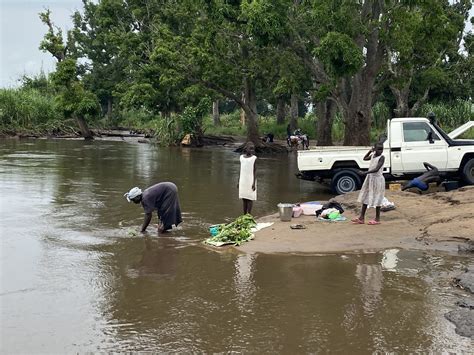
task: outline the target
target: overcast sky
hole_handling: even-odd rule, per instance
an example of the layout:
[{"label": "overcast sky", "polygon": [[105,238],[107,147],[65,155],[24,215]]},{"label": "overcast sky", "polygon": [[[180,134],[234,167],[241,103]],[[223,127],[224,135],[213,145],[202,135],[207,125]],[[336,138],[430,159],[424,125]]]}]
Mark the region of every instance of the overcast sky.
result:
[{"label": "overcast sky", "polygon": [[[72,28],[71,16],[74,11],[82,8],[82,0],[0,0],[0,78],[0,87],[10,87],[18,85],[18,80],[23,74],[32,75],[39,73],[42,69],[47,73],[54,71],[55,61],[51,55],[42,52],[37,48],[46,31],[46,27],[39,21],[38,13],[47,8],[51,9],[53,22],[64,30]],[[471,9],[471,16],[474,16],[474,11]]]},{"label": "overcast sky", "polygon": [[72,26],[71,16],[74,11],[82,8],[82,0],[0,0],[0,39],[1,43],[0,50],[0,87],[5,87],[16,86],[19,78],[24,74],[32,75],[40,72],[42,68],[46,72],[51,72],[55,66],[55,61],[50,54],[44,53],[38,49],[40,43],[46,31],[46,27],[41,22],[39,18],[38,13],[48,7],[52,12],[52,16],[53,22],[64,30],[70,29]]}]

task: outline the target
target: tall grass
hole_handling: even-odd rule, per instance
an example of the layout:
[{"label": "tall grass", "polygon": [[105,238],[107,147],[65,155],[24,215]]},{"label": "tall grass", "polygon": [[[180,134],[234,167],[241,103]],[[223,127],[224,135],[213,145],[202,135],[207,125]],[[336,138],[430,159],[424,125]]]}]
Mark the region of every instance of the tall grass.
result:
[{"label": "tall grass", "polygon": [[39,91],[35,89],[0,89],[0,130],[5,131],[18,132],[16,131],[43,133],[59,128],[64,125],[61,112],[56,108],[53,96],[43,94]]},{"label": "tall grass", "polygon": [[221,125],[218,126],[214,125],[212,118],[210,115],[204,117],[203,122],[203,128],[204,134],[211,135],[219,135],[242,136],[246,136],[246,128],[240,124],[240,110],[236,110],[228,114],[224,114],[220,116]]},{"label": "tall grass", "polygon": [[458,100],[450,104],[439,103],[437,104],[426,104],[422,106],[419,112],[420,116],[426,117],[429,112],[434,112],[440,125],[442,126],[442,128],[449,131],[469,121],[474,120],[474,103],[469,100]]},{"label": "tall grass", "polygon": [[156,124],[155,121],[159,119],[159,116],[145,109],[135,109],[133,110],[122,110],[119,114],[117,120],[117,125],[121,126],[134,129],[145,130],[149,130],[154,128]]}]

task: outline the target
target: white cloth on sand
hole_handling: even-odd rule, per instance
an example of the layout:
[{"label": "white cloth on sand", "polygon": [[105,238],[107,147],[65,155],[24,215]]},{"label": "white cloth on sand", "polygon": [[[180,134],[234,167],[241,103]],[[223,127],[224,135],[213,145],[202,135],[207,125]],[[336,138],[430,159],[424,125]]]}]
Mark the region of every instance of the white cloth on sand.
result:
[{"label": "white cloth on sand", "polygon": [[[383,174],[383,165],[379,170],[373,173],[367,174],[366,178],[360,191],[358,199],[358,202],[365,204],[369,207],[376,207],[381,206],[384,198],[385,186],[385,180]],[[369,167],[369,171],[375,169],[378,163],[381,156],[376,157],[372,155]]]},{"label": "white cloth on sand", "polygon": [[248,157],[241,155],[240,158],[240,167],[239,190],[239,199],[246,199],[255,201],[257,198],[257,187],[255,183],[255,192],[252,188],[253,181],[254,177],[254,165],[257,158],[255,155]]}]

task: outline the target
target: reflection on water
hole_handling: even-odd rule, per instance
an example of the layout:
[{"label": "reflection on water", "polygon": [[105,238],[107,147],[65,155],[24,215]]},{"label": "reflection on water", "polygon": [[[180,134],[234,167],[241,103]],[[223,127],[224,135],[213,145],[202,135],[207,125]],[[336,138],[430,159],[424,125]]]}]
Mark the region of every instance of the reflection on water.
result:
[{"label": "reflection on water", "polygon": [[256,258],[254,254],[240,254],[235,259],[235,273],[234,277],[235,287],[235,291],[237,298],[237,304],[241,312],[251,309],[254,301],[256,290],[253,279],[253,275],[255,263]]},{"label": "reflection on water", "polygon": [[381,298],[381,293],[383,281],[382,269],[380,265],[375,265],[359,264],[356,268],[356,276],[359,280],[361,285],[360,286],[361,298],[362,304],[364,311],[366,317],[369,318],[373,317],[377,306],[380,302]]},{"label": "reflection on water", "polygon": [[167,237],[157,238],[153,239],[147,236],[143,240],[144,245],[141,259],[133,269],[135,272],[130,272],[131,276],[135,275],[135,277],[147,277],[158,281],[164,279],[173,279],[176,274],[177,264],[177,253],[176,244],[173,239]]},{"label": "reflection on water", "polygon": [[[117,142],[29,141],[0,141],[1,230],[0,285],[1,327],[0,349],[1,353],[56,353],[109,351],[206,352],[275,352],[294,353],[317,352],[459,352],[472,350],[470,340],[456,336],[453,327],[442,315],[453,306],[457,291],[449,286],[450,275],[473,262],[468,259],[393,250],[377,254],[336,256],[285,256],[242,254],[227,250],[216,252],[201,245],[208,226],[235,218],[242,211],[237,189],[238,156],[230,150],[162,148]],[[132,236],[142,221],[142,209],[126,202],[122,194],[135,185],[145,187],[164,180],[173,180],[179,188],[184,220],[181,228],[163,238]],[[295,155],[262,157],[259,161],[259,201],[254,205],[257,216],[275,212],[277,203],[327,199],[326,190],[295,178]]]}]

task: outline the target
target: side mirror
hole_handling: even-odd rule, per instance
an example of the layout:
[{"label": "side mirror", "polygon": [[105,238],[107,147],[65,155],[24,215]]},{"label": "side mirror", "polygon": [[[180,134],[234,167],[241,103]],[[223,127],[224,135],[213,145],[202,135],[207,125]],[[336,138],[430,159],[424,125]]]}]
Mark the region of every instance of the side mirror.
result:
[{"label": "side mirror", "polygon": [[428,134],[427,139],[428,140],[430,144],[434,144],[433,133],[431,130]]}]

